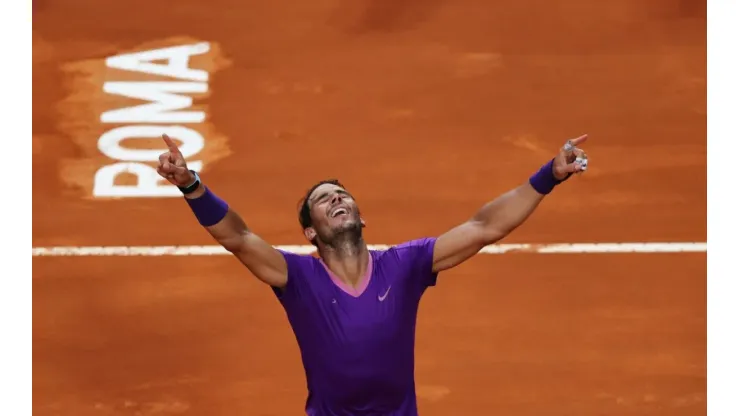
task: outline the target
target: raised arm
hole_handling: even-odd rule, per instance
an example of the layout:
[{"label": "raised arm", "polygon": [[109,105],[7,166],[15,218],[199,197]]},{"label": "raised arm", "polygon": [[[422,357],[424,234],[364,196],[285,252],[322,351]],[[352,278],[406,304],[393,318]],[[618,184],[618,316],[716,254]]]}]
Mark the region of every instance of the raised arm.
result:
[{"label": "raised arm", "polygon": [[438,238],[435,244],[433,258],[433,271],[437,272],[457,266],[477,253],[485,246],[496,242],[508,235],[528,218],[542,200],[555,186],[568,178],[572,173],[586,171],[587,159],[585,153],[576,146],[586,141],[587,136],[585,135],[573,140],[568,141],[556,157],[546,164],[525,183],[487,203],[469,220],[445,233]]},{"label": "raised arm", "polygon": [[173,141],[164,134],[163,138],[169,149],[159,157],[160,163],[157,169],[158,173],[174,185],[178,186],[183,192],[186,200],[199,222],[221,246],[233,254],[261,281],[275,287],[284,288],[287,282],[287,264],[281,253],[250,230],[240,216],[223,201],[211,192],[192,171],[188,170],[183,156]]}]

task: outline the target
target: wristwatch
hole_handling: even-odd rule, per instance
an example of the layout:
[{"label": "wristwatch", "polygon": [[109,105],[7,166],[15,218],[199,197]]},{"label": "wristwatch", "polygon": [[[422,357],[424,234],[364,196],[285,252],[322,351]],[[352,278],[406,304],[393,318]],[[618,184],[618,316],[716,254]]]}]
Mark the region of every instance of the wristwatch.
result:
[{"label": "wristwatch", "polygon": [[189,185],[185,187],[178,187],[183,194],[186,195],[191,193],[198,189],[199,185],[200,187],[201,182],[200,178],[197,172],[193,170],[190,170],[191,174],[192,172],[194,176],[194,182]]}]

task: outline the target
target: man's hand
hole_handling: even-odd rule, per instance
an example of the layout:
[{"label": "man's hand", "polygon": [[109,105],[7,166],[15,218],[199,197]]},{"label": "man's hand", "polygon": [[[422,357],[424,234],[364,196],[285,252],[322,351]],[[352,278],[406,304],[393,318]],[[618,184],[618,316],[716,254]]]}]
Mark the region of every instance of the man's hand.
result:
[{"label": "man's hand", "polygon": [[575,139],[569,140],[561,149],[558,155],[554,158],[553,167],[553,174],[557,180],[563,180],[573,173],[580,173],[586,170],[588,161],[586,153],[577,147],[580,144],[584,143],[587,139],[589,135],[583,135]]},{"label": "man's hand", "polygon": [[188,169],[184,157],[173,140],[165,134],[162,137],[169,150],[159,156],[159,165],[157,169],[158,174],[167,180],[173,185],[181,187],[187,187],[195,181],[195,176]]}]

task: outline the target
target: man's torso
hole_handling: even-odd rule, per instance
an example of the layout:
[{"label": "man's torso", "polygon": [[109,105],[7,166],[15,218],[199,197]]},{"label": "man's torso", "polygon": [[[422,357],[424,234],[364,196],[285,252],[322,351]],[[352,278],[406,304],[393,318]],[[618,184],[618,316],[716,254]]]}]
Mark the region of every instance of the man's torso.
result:
[{"label": "man's torso", "polygon": [[306,412],[317,415],[364,414],[416,415],[414,383],[414,343],[416,316],[420,298],[427,287],[436,284],[436,275],[432,273],[431,264],[434,239],[421,239],[396,246],[384,251],[371,251],[367,274],[355,290],[343,285],[318,258],[284,253],[289,269],[288,284],[284,290],[276,292],[287,314],[299,344],[306,373],[309,392]]}]

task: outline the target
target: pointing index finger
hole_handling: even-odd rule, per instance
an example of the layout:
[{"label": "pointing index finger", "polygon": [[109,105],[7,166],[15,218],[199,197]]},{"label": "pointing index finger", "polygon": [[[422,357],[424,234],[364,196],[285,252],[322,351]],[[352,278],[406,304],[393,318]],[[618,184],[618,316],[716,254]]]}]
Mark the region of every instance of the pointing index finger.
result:
[{"label": "pointing index finger", "polygon": [[588,138],[588,134],[584,134],[574,139],[570,140],[570,142],[573,146],[577,146],[582,143],[586,141]]},{"label": "pointing index finger", "polygon": [[176,144],[167,134],[163,134],[162,137],[168,148],[171,153],[179,153],[179,150]]}]

